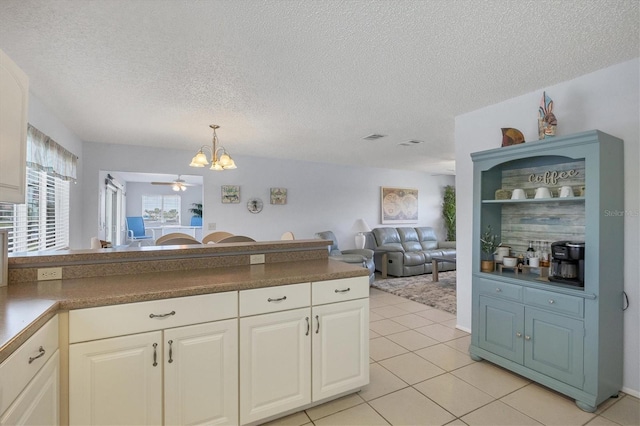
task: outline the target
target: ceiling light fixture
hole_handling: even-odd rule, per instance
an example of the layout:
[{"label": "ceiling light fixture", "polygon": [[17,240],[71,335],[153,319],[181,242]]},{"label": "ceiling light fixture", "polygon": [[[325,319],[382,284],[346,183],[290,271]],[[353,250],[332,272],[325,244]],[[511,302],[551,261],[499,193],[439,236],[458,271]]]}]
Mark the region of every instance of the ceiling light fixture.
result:
[{"label": "ceiling light fixture", "polygon": [[202,146],[198,152],[193,158],[189,166],[194,167],[203,167],[210,164],[203,150],[207,149],[211,151],[211,165],[210,170],[220,171],[225,170],[236,169],[237,167],[234,161],[224,147],[218,147],[218,140],[216,131],[220,126],[213,124],[209,126],[213,129],[212,149],[207,145]]}]

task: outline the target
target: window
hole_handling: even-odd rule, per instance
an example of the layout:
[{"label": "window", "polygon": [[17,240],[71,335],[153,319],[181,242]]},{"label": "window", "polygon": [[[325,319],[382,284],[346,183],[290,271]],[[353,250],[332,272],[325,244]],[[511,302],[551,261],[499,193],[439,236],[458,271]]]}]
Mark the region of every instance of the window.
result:
[{"label": "window", "polygon": [[177,195],[142,195],[142,216],[146,227],[150,227],[168,225],[180,225],[181,196]]},{"label": "window", "polygon": [[27,181],[26,200],[25,204],[18,204],[0,203],[0,228],[8,230],[8,253],[69,248],[69,182],[46,172],[27,167]]}]

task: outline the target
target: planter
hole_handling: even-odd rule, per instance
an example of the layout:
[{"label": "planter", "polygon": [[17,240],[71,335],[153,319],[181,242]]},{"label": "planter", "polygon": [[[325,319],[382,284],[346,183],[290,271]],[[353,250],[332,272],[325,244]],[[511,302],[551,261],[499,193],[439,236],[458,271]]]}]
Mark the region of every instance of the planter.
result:
[{"label": "planter", "polygon": [[495,265],[493,260],[482,260],[481,263],[481,272],[492,272],[494,271],[494,267]]}]

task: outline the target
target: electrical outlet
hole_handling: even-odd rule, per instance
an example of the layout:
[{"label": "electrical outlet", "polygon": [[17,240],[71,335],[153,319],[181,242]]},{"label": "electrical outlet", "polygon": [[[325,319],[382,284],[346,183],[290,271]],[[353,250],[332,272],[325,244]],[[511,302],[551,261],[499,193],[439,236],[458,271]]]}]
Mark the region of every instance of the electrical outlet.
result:
[{"label": "electrical outlet", "polygon": [[256,264],[264,264],[265,262],[265,255],[263,254],[256,254],[254,255],[250,255],[250,263],[251,265]]},{"label": "electrical outlet", "polygon": [[216,223],[208,223],[208,230],[216,230]]},{"label": "electrical outlet", "polygon": [[62,279],[62,267],[54,267],[52,268],[40,268],[37,270],[38,276],[38,280],[58,280]]}]

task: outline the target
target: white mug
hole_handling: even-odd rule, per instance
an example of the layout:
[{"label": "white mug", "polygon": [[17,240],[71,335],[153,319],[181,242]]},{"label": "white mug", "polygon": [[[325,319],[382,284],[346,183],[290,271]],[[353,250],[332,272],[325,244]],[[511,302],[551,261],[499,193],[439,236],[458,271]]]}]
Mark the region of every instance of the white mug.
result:
[{"label": "white mug", "polygon": [[523,189],[514,189],[512,193],[511,199],[526,199],[526,194]]},{"label": "white mug", "polygon": [[560,189],[559,193],[559,197],[564,198],[569,198],[574,196],[574,194],[573,190],[571,186],[562,186]]},{"label": "white mug", "polygon": [[543,198],[551,198],[552,196],[550,191],[549,188],[545,187],[540,187],[536,190],[534,198],[538,199]]}]

